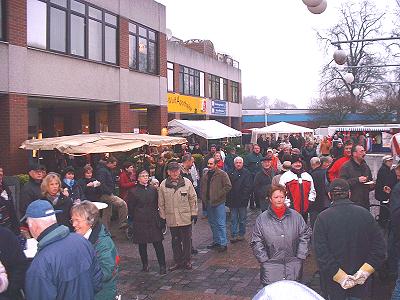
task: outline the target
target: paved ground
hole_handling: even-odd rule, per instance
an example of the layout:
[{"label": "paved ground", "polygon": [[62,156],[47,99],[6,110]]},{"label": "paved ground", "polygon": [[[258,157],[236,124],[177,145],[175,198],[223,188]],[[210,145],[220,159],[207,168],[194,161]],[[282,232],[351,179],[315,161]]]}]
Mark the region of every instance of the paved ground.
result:
[{"label": "paved ground", "polygon": [[[141,273],[141,265],[137,247],[128,241],[119,233],[115,232],[115,240],[122,259],[120,277],[118,288],[123,300],[140,299],[214,299],[218,300],[229,299],[251,299],[261,287],[259,280],[259,266],[251,251],[247,241],[229,244],[227,252],[221,254],[205,248],[211,241],[211,233],[206,219],[200,219],[193,229],[193,243],[200,253],[192,257],[194,269],[190,271],[182,270],[167,273],[166,277],[158,275],[158,266],[153,247],[149,245],[148,250],[151,269],[149,273]],[[319,279],[314,258],[312,254],[306,260],[302,282],[319,292]],[[384,300],[390,298],[390,294],[393,288],[393,282],[381,282],[378,278],[374,283],[374,294],[370,299]],[[172,264],[172,253],[169,233],[165,237],[164,244],[168,266]],[[259,212],[248,210],[248,235]]]}]

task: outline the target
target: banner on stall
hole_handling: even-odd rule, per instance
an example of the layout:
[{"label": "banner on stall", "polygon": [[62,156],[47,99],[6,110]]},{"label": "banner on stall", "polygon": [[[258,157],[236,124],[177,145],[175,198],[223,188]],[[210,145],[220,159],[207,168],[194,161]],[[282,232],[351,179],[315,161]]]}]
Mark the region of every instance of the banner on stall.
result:
[{"label": "banner on stall", "polygon": [[184,113],[195,114],[206,114],[206,99],[178,94],[174,93],[168,93],[168,112]]}]

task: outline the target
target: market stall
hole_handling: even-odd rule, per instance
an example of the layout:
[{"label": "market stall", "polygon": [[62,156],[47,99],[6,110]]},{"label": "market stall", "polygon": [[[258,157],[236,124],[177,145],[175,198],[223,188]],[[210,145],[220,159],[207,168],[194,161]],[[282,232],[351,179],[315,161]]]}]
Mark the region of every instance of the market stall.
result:
[{"label": "market stall", "polygon": [[252,130],[252,137],[251,139],[252,143],[256,143],[257,141],[258,136],[263,134],[267,135],[271,135],[274,134],[276,138],[281,134],[291,134],[298,133],[304,136],[306,133],[313,135],[314,131],[314,130],[309,128],[285,122],[280,122],[272,125],[261,128],[256,128]]}]

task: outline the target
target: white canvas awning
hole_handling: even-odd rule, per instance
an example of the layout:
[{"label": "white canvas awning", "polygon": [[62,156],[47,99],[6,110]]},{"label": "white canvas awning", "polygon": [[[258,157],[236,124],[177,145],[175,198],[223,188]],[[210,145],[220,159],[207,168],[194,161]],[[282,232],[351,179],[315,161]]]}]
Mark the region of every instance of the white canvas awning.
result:
[{"label": "white canvas awning", "polygon": [[168,123],[168,130],[169,134],[174,135],[189,136],[187,135],[195,134],[200,136],[206,139],[219,139],[229,137],[239,137],[243,134],[241,132],[214,120],[180,120],[174,119]]},{"label": "white canvas awning", "polygon": [[133,149],[141,147],[145,145],[151,146],[172,145],[180,144],[188,142],[185,138],[143,134],[123,133],[103,132],[105,133],[87,134],[83,134],[50,138],[31,140],[24,141],[20,147],[21,149],[32,150],[53,150],[55,149],[63,153],[72,154],[95,153],[122,152],[129,151]]},{"label": "white canvas awning", "polygon": [[386,125],[345,125],[341,126],[341,125],[334,126],[330,126],[328,127],[328,131],[329,135],[333,135],[336,131],[340,131],[340,132],[344,131],[355,132],[370,132],[374,131],[377,132],[381,132],[388,131],[393,128],[400,128],[400,124],[388,124]]},{"label": "white canvas awning", "polygon": [[252,131],[252,136],[251,140],[254,144],[257,140],[258,135],[265,134],[284,134],[299,133],[303,135],[305,134],[303,133],[313,133],[314,131],[315,130],[309,128],[292,124],[285,122],[280,122],[272,125],[261,128],[257,128]]}]

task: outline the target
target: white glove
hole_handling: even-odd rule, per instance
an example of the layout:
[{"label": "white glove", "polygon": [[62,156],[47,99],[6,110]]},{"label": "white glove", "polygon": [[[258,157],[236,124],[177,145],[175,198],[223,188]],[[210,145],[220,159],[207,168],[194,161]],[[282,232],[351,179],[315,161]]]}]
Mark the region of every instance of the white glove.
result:
[{"label": "white glove", "polygon": [[8,195],[6,191],[7,190],[3,190],[1,194],[0,195],[2,197],[6,200],[8,200]]},{"label": "white glove", "polygon": [[370,272],[364,271],[360,269],[354,275],[355,280],[357,284],[361,285],[364,284],[367,279],[371,274]]},{"label": "white glove", "polygon": [[8,279],[8,277],[5,269],[1,262],[0,263],[0,293],[2,293],[7,290],[9,284]]},{"label": "white glove", "polygon": [[92,186],[97,187],[101,185],[101,183],[100,182],[96,180],[97,181],[93,181],[93,182],[94,185]]},{"label": "white glove", "polygon": [[341,287],[344,289],[348,289],[354,287],[356,284],[355,277],[354,277],[351,275],[346,275],[342,280],[340,283]]}]

